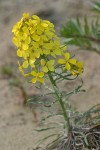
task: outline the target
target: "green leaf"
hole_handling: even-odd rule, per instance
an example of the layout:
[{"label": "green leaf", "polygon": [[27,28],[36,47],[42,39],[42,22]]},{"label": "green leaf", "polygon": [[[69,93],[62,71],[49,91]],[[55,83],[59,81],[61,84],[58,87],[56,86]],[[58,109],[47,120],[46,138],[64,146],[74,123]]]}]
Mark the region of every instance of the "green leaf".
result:
[{"label": "green leaf", "polygon": [[35,131],[40,132],[52,129],[57,128],[55,127],[47,127],[49,128],[44,128],[34,129]]},{"label": "green leaf", "polygon": [[48,138],[59,135],[60,134],[51,134],[47,136],[40,140],[36,143],[37,146],[35,147],[37,147],[48,139]]},{"label": "green leaf", "polygon": [[59,142],[61,142],[61,136],[58,137],[58,138],[50,143],[46,146],[46,150],[52,150],[58,146]]},{"label": "green leaf", "polygon": [[89,35],[90,31],[89,33],[90,30],[88,22],[87,17],[84,18],[84,24],[85,22],[84,27],[84,33],[88,35]]},{"label": "green leaf", "polygon": [[[79,48],[83,48],[87,50],[95,51],[100,54],[100,34],[99,36],[98,32],[100,29],[100,23],[98,18],[94,20],[92,20],[89,24],[88,18],[86,17],[84,17],[84,25],[83,27],[83,22],[82,24],[79,18],[73,20],[73,19],[68,21],[64,26],[63,24],[61,31],[60,30],[61,37],[65,38],[64,39],[63,42],[66,44],[75,45],[81,47]],[[97,47],[95,48],[94,46],[96,43]]]},{"label": "green leaf", "polygon": [[92,4],[92,10],[97,11],[95,12],[100,13],[100,1],[97,1],[99,2],[94,2],[96,3]]}]

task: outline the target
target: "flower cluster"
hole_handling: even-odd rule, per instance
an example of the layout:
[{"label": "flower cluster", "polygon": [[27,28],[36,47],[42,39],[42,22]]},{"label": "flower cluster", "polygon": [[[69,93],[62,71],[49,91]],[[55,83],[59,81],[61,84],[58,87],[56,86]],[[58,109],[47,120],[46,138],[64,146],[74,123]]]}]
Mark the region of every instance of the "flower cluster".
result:
[{"label": "flower cluster", "polygon": [[[54,25],[50,22],[49,21],[40,19],[38,16],[34,15],[33,14],[30,18],[28,13],[24,13],[22,19],[14,25],[12,31],[14,34],[13,38],[13,42],[17,48],[17,56],[21,58],[21,62],[19,63],[18,61],[19,66],[19,70],[21,71],[23,75],[27,77],[30,76],[32,77],[31,81],[33,82],[31,83],[36,83],[38,81],[42,83],[44,82],[44,79],[43,79],[46,73],[50,71],[53,72],[55,71],[55,58],[59,58],[56,56],[60,56],[64,55],[65,59],[59,59],[58,62],[59,64],[64,65],[66,69],[76,73],[81,73],[81,71],[83,67],[74,59],[70,59],[70,55],[69,53],[65,53],[66,47],[66,46],[60,44],[60,41],[56,34],[55,35]],[[28,69],[28,73],[25,73],[25,70]],[[76,69],[77,71],[77,72],[75,71]],[[74,67],[74,71],[73,69]]]},{"label": "flower cluster", "polygon": [[82,74],[83,68],[83,62],[80,62],[75,59],[76,58],[71,58],[70,53],[66,52],[65,54],[64,52],[64,59],[60,59],[58,60],[58,64],[64,65],[64,68],[72,73],[72,75]]}]

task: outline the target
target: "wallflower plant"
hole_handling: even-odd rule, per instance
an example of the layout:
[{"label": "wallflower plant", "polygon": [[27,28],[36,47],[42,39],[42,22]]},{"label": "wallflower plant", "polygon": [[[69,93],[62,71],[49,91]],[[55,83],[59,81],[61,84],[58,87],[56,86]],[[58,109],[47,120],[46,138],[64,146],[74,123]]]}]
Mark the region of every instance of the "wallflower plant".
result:
[{"label": "wallflower plant", "polygon": [[[17,49],[17,55],[19,58],[18,64],[20,72],[21,72],[24,77],[28,78],[30,82],[41,87],[41,85],[51,90],[50,94],[55,95],[55,99],[56,99],[53,103],[51,102],[53,105],[57,102],[58,102],[62,111],[63,112],[59,115],[62,115],[64,119],[63,128],[62,134],[58,133],[57,135],[57,139],[55,140],[50,144],[46,145],[46,150],[52,150],[56,148],[60,150],[74,150],[76,143],[76,147],[81,150],[84,146],[84,142],[81,141],[81,144],[77,144],[80,143],[80,134],[79,136],[79,140],[75,141],[74,136],[73,130],[75,123],[75,118],[73,122],[72,120],[74,112],[69,104],[68,99],[70,95],[80,92],[81,90],[82,85],[81,85],[76,88],[71,92],[67,93],[66,94],[59,90],[58,82],[62,81],[63,80],[73,80],[77,78],[78,76],[82,74],[83,70],[83,62],[76,59],[67,51],[67,49],[66,45],[62,45],[60,41],[60,38],[56,35],[55,31],[54,26],[50,21],[41,19],[37,16],[35,15],[29,16],[29,14],[24,12],[23,16],[20,21],[15,24],[12,30],[13,34],[13,42],[15,45]],[[49,80],[52,86],[52,91],[46,84],[46,80]],[[41,140],[43,141],[46,139],[50,137],[55,136],[55,134],[52,134]],[[50,102],[46,101],[48,102],[44,105],[50,104],[50,107],[51,106]],[[34,103],[34,99],[32,99],[32,100],[33,101],[29,100]],[[43,95],[41,94],[40,98]],[[45,130],[47,129],[42,129]]]}]

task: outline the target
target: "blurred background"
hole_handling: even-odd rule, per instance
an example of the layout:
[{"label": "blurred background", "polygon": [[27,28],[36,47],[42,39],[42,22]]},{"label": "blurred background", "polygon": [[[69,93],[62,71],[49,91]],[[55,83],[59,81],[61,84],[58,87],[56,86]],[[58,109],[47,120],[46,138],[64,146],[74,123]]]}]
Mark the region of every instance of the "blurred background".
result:
[{"label": "blurred background", "polygon": [[[0,150],[32,150],[32,146],[34,145],[34,140],[38,139],[40,135],[33,135],[33,128],[37,126],[41,117],[41,112],[39,107],[35,107],[32,112],[28,107],[24,106],[24,101],[27,96],[34,95],[38,95],[39,91],[36,90],[32,84],[27,83],[26,79],[23,78],[18,69],[16,54],[16,50],[12,42],[12,33],[11,31],[14,24],[22,17],[22,13],[27,12],[38,15],[43,19],[47,19],[54,23],[57,31],[61,28],[63,23],[66,23],[69,19],[79,17],[82,19],[86,14],[90,19],[96,16],[90,10],[92,1],[93,3],[96,0],[0,0]],[[100,57],[97,53],[82,50],[77,52],[75,52],[79,60],[85,61],[85,67],[83,76],[84,84],[84,89],[86,89],[86,93],[81,93],[71,98],[71,102],[78,110],[82,111],[86,110],[96,104],[100,102],[100,82],[99,84],[100,76]],[[75,87],[76,83],[67,82],[61,85],[64,90],[69,89]],[[74,50],[74,47],[68,49]]]}]

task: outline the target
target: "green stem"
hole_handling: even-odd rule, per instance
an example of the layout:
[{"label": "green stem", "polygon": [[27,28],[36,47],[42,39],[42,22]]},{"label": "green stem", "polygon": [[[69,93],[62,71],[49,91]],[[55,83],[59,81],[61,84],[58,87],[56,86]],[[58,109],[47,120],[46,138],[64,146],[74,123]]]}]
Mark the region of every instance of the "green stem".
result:
[{"label": "green stem", "polygon": [[69,132],[71,130],[71,126],[68,115],[66,111],[66,109],[63,102],[61,93],[60,92],[57,86],[55,81],[54,81],[52,76],[50,72],[48,72],[48,75],[51,82],[53,86],[55,93],[56,96],[61,106],[63,113],[64,118],[67,123],[67,127]]}]

